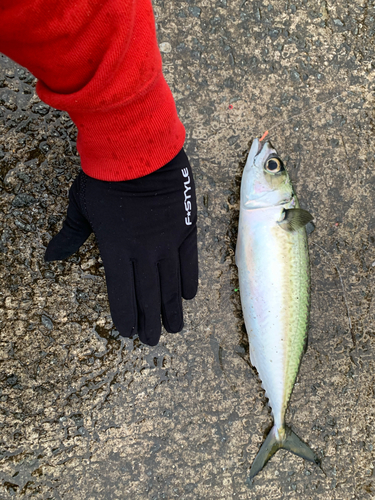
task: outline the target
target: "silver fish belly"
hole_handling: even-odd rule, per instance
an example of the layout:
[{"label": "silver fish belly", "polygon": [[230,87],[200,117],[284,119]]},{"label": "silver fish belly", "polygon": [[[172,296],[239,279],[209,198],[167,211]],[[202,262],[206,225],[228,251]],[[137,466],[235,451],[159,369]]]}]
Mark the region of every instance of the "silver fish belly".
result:
[{"label": "silver fish belly", "polygon": [[306,342],[309,311],[310,281],[310,269],[305,225],[312,219],[311,215],[300,208],[288,175],[276,152],[268,141],[262,146],[257,139],[253,143],[244,171],[241,186],[241,199],[238,238],[236,248],[236,262],[238,270],[241,301],[245,324],[249,340],[251,364],[256,367],[272,411],[274,425],[250,469],[250,480],[256,475],[278,449],[284,448],[318,464],[318,459],[309,447],[285,425],[285,413],[297,375]]}]

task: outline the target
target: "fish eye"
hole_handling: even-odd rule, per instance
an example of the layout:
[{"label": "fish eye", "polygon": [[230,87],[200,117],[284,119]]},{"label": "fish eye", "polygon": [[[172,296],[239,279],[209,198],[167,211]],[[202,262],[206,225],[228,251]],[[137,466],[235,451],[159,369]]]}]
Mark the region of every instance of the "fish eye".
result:
[{"label": "fish eye", "polygon": [[280,159],[273,157],[268,160],[265,167],[266,170],[271,173],[277,173],[283,171],[284,169],[283,165]]}]

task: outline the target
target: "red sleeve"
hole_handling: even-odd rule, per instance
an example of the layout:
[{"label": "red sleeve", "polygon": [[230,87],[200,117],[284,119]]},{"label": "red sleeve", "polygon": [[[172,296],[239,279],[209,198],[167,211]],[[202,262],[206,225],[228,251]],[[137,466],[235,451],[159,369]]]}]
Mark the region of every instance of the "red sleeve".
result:
[{"label": "red sleeve", "polygon": [[77,147],[81,157],[82,168],[89,176],[103,180],[119,181],[143,176],[159,168],[170,161],[182,148],[185,137],[185,130],[178,117],[172,94],[162,74],[161,56],[157,44],[151,0],[0,0],[0,51],[25,67],[38,78],[37,93],[42,100],[53,107],[67,111],[78,128]]}]

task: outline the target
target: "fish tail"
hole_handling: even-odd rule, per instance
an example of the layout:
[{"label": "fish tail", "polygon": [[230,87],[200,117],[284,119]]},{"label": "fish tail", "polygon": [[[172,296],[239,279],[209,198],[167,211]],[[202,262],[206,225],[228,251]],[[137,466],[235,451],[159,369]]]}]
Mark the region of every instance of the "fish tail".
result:
[{"label": "fish tail", "polygon": [[279,430],[274,426],[269,433],[266,439],[260,449],[251,467],[248,482],[250,482],[263,468],[272,456],[280,449],[285,449],[307,460],[320,465],[320,461],[318,458],[308,445],[303,442],[287,425]]}]

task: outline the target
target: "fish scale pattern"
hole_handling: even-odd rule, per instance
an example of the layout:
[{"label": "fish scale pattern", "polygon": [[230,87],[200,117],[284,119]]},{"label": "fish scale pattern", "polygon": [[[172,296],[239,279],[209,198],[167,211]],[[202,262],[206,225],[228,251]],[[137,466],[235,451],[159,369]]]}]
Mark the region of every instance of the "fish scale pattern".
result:
[{"label": "fish scale pattern", "polygon": [[289,326],[291,334],[288,337],[287,352],[288,350],[285,383],[285,395],[287,402],[291,395],[306,342],[309,315],[310,295],[310,274],[306,230],[303,228],[296,233],[292,233],[291,249],[289,254],[290,262],[290,278],[291,284],[289,309],[290,307],[290,319]]},{"label": "fish scale pattern", "polygon": [[310,278],[306,231],[302,228],[294,232],[287,232],[280,228],[276,222],[281,208],[275,209],[271,208],[263,211],[251,211],[243,213],[240,223],[246,225],[247,231],[242,232],[242,241],[238,250],[238,258],[247,265],[239,267],[239,276],[242,305],[246,327],[249,338],[251,362],[257,369],[271,407],[277,428],[283,426],[286,409],[298,371],[305,344],[308,318]]}]

